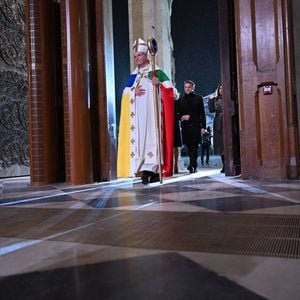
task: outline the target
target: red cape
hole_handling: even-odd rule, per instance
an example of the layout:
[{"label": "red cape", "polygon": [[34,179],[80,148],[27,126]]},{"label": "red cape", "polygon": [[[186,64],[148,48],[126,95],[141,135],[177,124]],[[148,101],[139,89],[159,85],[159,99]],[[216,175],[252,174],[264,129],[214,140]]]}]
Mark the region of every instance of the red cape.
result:
[{"label": "red cape", "polygon": [[174,93],[173,88],[166,88],[163,86],[161,86],[162,99],[163,109],[162,113],[163,115],[163,119],[162,117],[163,123],[162,125],[163,127],[162,144],[164,156],[164,163],[162,166],[162,177],[168,177],[173,175],[173,150],[174,128]]}]

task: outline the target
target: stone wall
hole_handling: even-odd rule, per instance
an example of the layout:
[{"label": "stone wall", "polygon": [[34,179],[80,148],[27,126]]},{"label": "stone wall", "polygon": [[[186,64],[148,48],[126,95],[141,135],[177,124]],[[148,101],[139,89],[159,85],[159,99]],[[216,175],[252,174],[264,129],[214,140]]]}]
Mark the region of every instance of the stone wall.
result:
[{"label": "stone wall", "polygon": [[0,177],[7,177],[29,175],[29,156],[28,133],[28,86],[26,70],[25,35],[25,25],[24,4],[24,0],[0,0]]}]

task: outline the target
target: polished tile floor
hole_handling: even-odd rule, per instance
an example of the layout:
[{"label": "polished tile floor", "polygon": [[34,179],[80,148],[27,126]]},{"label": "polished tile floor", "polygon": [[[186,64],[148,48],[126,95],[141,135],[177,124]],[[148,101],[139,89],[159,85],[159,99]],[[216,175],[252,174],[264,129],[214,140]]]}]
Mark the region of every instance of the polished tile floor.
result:
[{"label": "polished tile floor", "polygon": [[38,187],[29,186],[29,177],[4,179],[0,181],[0,299],[279,299],[300,299],[300,180],[268,181],[242,180],[238,177],[225,177],[216,167],[204,167],[193,175],[183,170],[175,176],[164,180],[163,184],[155,183],[143,186],[138,179],[115,180],[108,182],[79,186],[68,186],[61,184]]}]

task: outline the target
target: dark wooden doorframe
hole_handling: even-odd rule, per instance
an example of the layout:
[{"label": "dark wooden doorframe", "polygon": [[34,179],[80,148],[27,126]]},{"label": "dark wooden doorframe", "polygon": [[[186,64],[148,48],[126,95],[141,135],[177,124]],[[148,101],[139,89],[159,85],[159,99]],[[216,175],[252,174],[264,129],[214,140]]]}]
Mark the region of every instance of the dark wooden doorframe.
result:
[{"label": "dark wooden doorframe", "polygon": [[234,20],[234,5],[233,0],[225,1],[219,0],[219,25],[220,47],[221,80],[223,87],[223,133],[224,145],[225,167],[225,175],[234,176],[240,174],[241,170],[240,159],[239,123],[239,117],[237,93],[237,69],[236,58]]}]

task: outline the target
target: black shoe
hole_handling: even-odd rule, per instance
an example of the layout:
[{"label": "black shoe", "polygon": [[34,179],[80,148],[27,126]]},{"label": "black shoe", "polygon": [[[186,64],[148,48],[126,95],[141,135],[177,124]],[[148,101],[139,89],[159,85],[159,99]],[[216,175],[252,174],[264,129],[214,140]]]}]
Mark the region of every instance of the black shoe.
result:
[{"label": "black shoe", "polygon": [[142,184],[147,185],[149,182],[149,176],[144,174],[144,176],[143,174],[141,178],[142,180]]},{"label": "black shoe", "polygon": [[225,173],[225,171],[224,166],[220,171],[220,173]]},{"label": "black shoe", "polygon": [[204,164],[204,162],[201,162],[202,167]]},{"label": "black shoe", "polygon": [[190,173],[193,173],[194,172],[193,167],[190,166],[187,168]]},{"label": "black shoe", "polygon": [[159,175],[158,173],[155,174],[150,176],[150,183],[157,182],[161,181],[160,180]]}]

